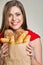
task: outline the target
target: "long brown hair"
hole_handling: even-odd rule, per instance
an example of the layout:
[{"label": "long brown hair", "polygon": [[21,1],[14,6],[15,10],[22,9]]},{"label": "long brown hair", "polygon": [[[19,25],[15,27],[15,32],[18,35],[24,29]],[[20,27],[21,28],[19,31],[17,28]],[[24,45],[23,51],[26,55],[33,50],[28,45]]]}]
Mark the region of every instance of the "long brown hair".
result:
[{"label": "long brown hair", "polygon": [[3,15],[2,20],[1,32],[4,32],[4,30],[9,28],[7,21],[6,23],[7,15],[7,14],[10,8],[14,6],[15,6],[19,7],[23,15],[23,20],[24,18],[23,22],[22,27],[24,30],[27,30],[27,24],[25,11],[23,6],[21,2],[17,0],[13,0],[15,1],[9,1],[5,4],[3,12],[3,13],[2,17]]}]

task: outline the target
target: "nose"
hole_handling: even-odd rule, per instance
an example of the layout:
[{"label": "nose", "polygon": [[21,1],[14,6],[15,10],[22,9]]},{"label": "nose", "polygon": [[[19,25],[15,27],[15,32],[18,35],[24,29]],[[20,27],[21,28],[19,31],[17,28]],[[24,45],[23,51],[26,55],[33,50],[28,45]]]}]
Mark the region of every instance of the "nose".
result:
[{"label": "nose", "polygon": [[12,19],[13,21],[16,20],[16,16],[13,16]]}]

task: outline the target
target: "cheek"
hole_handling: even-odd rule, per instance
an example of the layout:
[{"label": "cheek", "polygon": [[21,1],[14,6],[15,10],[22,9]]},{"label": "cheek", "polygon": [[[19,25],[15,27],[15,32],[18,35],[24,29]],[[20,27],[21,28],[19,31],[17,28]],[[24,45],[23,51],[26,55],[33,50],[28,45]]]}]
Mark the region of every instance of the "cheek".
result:
[{"label": "cheek", "polygon": [[8,18],[8,22],[12,21],[11,20],[11,18]]},{"label": "cheek", "polygon": [[23,23],[23,18],[20,18],[19,21],[19,25],[22,25]]},{"label": "cheek", "polygon": [[23,24],[23,16],[21,16],[20,19]]},{"label": "cheek", "polygon": [[9,17],[6,19],[10,22],[12,19],[11,15],[10,17]]},{"label": "cheek", "polygon": [[21,26],[23,23],[23,18],[21,21]]},{"label": "cheek", "polygon": [[7,20],[9,24],[11,23],[11,19],[10,16]]},{"label": "cheek", "polygon": [[22,18],[18,25],[21,27],[23,23],[23,19]]},{"label": "cheek", "polygon": [[11,22],[9,18],[7,20],[9,27],[11,24]]}]

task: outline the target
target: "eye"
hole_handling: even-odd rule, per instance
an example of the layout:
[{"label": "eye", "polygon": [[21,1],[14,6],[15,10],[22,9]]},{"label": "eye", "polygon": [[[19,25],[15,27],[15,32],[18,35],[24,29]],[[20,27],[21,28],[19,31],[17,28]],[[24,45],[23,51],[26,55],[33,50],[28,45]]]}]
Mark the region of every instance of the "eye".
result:
[{"label": "eye", "polygon": [[8,17],[11,17],[12,15],[13,14],[8,14]]},{"label": "eye", "polygon": [[22,14],[18,13],[14,13],[17,15],[15,16],[20,16]]}]

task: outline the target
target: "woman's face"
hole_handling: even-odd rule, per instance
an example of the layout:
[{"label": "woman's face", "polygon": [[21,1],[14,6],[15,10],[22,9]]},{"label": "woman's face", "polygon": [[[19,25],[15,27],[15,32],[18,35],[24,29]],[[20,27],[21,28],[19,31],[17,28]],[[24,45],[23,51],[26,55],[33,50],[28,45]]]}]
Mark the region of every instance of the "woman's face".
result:
[{"label": "woman's face", "polygon": [[19,7],[15,6],[14,6],[10,8],[8,14],[7,20],[8,24],[12,29],[16,30],[20,28],[21,28],[21,26],[23,23],[23,15]]}]

